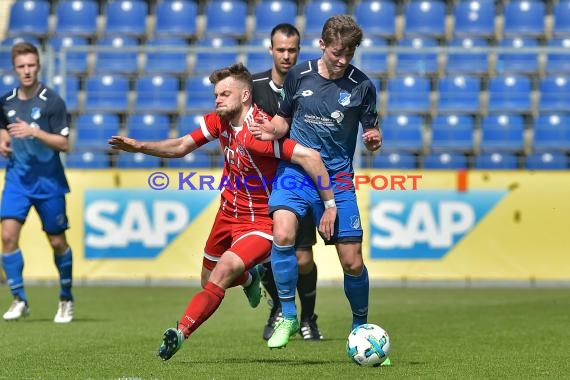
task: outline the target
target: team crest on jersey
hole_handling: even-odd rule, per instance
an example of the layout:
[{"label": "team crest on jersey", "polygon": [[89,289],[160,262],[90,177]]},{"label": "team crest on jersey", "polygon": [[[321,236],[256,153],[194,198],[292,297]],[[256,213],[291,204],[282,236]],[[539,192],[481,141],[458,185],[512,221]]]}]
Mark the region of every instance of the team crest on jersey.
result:
[{"label": "team crest on jersey", "polygon": [[361,227],[360,221],[360,217],[358,215],[354,215],[350,217],[350,224],[353,229],[357,229]]},{"label": "team crest on jersey", "polygon": [[338,102],[343,106],[348,106],[348,105],[350,102],[351,94],[345,91],[341,91],[339,95],[339,97]]},{"label": "team crest on jersey", "polygon": [[238,151],[240,155],[245,155],[245,151],[243,147],[241,146],[243,145],[237,145],[237,151]]},{"label": "team crest on jersey", "polygon": [[40,118],[41,116],[41,112],[40,108],[36,107],[33,107],[31,111],[31,118],[34,120],[36,120]]}]

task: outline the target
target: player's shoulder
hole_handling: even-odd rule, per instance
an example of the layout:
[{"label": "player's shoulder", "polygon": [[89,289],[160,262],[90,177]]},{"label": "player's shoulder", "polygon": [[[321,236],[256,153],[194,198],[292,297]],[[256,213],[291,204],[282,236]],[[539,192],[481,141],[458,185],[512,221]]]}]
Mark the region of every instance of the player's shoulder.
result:
[{"label": "player's shoulder", "polygon": [[350,80],[359,84],[364,83],[369,84],[373,86],[373,84],[369,77],[363,72],[359,69],[351,64],[347,68],[346,73],[346,77]]},{"label": "player's shoulder", "polygon": [[0,96],[0,103],[3,104],[10,100],[11,99],[15,99],[17,96],[17,88],[14,88]]},{"label": "player's shoulder", "polygon": [[289,72],[298,77],[309,75],[314,74],[312,73],[318,72],[318,64],[317,66],[318,59],[316,59],[312,60],[304,61],[294,66]]},{"label": "player's shoulder", "polygon": [[271,79],[271,69],[261,72],[252,74],[252,79],[254,83],[254,84],[258,82],[269,82]]}]

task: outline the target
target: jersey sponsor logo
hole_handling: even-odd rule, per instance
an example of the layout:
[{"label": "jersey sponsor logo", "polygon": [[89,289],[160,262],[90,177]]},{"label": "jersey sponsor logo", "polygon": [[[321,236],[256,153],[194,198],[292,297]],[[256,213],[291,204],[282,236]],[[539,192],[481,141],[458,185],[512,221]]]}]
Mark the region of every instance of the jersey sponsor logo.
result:
[{"label": "jersey sponsor logo", "polygon": [[420,190],[412,192],[371,192],[371,210],[370,215],[371,241],[370,254],[373,259],[396,259],[407,260],[440,259],[450,251],[466,236],[470,233],[485,216],[507,193],[503,190],[476,190],[460,193],[453,190]]},{"label": "jersey sponsor logo", "polygon": [[300,94],[304,97],[308,97],[313,95],[313,91],[311,90],[305,90]]},{"label": "jersey sponsor logo", "polygon": [[339,95],[338,102],[340,105],[347,107],[350,102],[351,98],[351,94],[345,91],[341,91]]},{"label": "jersey sponsor logo", "polygon": [[331,117],[338,123],[340,123],[342,122],[344,118],[344,115],[341,111],[337,110],[336,110],[331,113]]},{"label": "jersey sponsor logo", "polygon": [[10,118],[15,116],[16,115],[16,111],[13,109],[9,110],[7,113],[7,117]]},{"label": "jersey sponsor logo", "polygon": [[217,196],[218,191],[204,191],[193,193],[191,197],[185,193],[165,191],[157,192],[150,190],[123,189],[119,190],[110,189],[108,190],[89,190],[85,191],[84,216],[84,234],[85,258],[90,259],[148,259],[157,257],[171,242],[193,222],[196,218]]},{"label": "jersey sponsor logo", "polygon": [[31,111],[31,118],[34,120],[38,120],[41,116],[41,112],[40,108],[36,107],[33,107]]}]

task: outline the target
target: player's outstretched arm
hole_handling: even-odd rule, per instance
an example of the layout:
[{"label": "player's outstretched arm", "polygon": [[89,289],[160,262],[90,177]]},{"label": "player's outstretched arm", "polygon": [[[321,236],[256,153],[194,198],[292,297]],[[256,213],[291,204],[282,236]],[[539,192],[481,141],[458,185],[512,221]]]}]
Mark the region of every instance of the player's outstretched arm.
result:
[{"label": "player's outstretched arm", "polygon": [[186,135],[178,138],[168,139],[157,141],[140,141],[124,136],[113,136],[107,141],[113,149],[134,153],[138,152],[158,157],[167,158],[178,158],[183,157],[197,148],[197,145],[190,135]]},{"label": "player's outstretched arm", "polygon": [[250,131],[255,138],[259,140],[266,141],[277,140],[283,137],[288,133],[289,129],[289,124],[288,120],[278,115],[277,115],[270,120],[266,118],[259,118],[255,120],[255,122],[250,125]]},{"label": "player's outstretched arm", "polygon": [[320,154],[315,150],[296,144],[293,151],[292,162],[301,166],[310,177],[317,187],[321,200],[323,200],[325,206],[325,210],[319,224],[319,231],[326,240],[330,240],[334,232],[334,226],[337,214],[337,210],[334,198],[334,193],[331,185],[331,181],[328,173],[322,161]]}]

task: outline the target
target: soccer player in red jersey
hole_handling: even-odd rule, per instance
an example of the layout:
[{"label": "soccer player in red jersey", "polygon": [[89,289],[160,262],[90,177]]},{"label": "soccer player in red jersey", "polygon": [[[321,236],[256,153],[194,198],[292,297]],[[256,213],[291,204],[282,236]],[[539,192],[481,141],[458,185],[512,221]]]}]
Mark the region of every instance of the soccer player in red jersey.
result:
[{"label": "soccer player in red jersey", "polygon": [[[203,289],[191,299],[176,328],[170,328],[165,331],[158,355],[164,360],[170,359],[180,348],[184,340],[214,313],[221,303],[228,288],[242,284],[251,306],[256,307],[260,301],[260,274],[258,270],[247,271],[269,259],[272,243],[272,221],[268,211],[268,200],[279,159],[285,159],[303,167],[314,183],[322,185],[318,192],[324,201],[333,200],[333,195],[328,174],[317,151],[304,147],[289,139],[268,142],[255,139],[249,131],[249,126],[257,119],[270,117],[252,104],[252,78],[248,70],[240,63],[212,72],[209,80],[214,84],[215,112],[204,115],[199,128],[182,137],[151,142],[144,142],[121,136],[113,136],[108,142],[113,148],[129,152],[137,152],[165,158],[175,158],[182,157],[214,139],[218,139],[225,158],[223,177],[228,179],[221,191],[221,203],[205,247],[201,277]],[[334,228],[337,208],[330,208],[322,217],[319,227],[320,232],[329,237]]]}]

